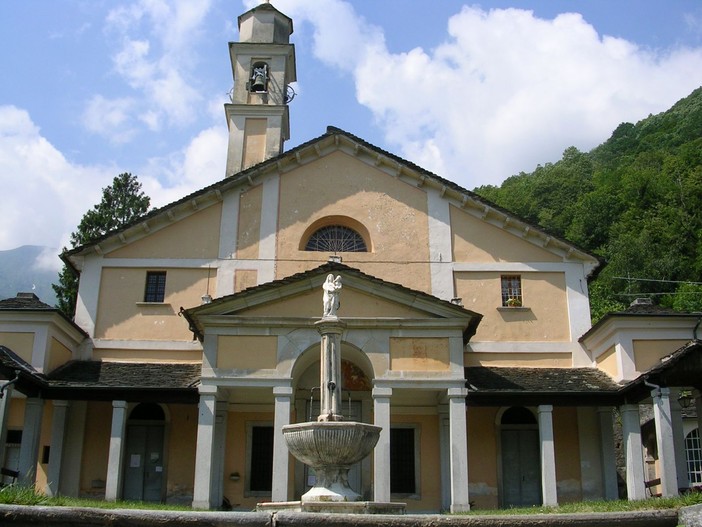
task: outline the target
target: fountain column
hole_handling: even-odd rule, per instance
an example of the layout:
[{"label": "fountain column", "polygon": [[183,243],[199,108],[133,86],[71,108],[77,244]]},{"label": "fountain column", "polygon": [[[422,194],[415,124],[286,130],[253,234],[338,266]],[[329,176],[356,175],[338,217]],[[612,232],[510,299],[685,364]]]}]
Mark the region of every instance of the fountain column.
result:
[{"label": "fountain column", "polygon": [[340,354],[341,336],[345,327],[344,323],[336,317],[326,316],[315,324],[321,336],[320,387],[320,414],[317,421],[342,421],[341,408],[341,365]]}]

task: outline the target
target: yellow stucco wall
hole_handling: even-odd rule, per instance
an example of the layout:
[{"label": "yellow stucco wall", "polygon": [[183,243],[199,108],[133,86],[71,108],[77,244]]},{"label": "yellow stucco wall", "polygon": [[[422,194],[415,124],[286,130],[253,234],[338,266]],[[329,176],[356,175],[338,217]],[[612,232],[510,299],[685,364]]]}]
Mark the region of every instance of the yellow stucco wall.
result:
[{"label": "yellow stucco wall", "polygon": [[183,405],[173,404],[168,406],[170,417],[168,427],[167,460],[168,464],[167,481],[167,494],[170,498],[182,496],[192,497],[194,479],[198,414],[198,405]]},{"label": "yellow stucco wall", "polygon": [[[424,318],[428,316],[425,312],[394,302],[366,294],[345,285],[342,290],[342,300],[338,313],[340,317],[387,317]],[[315,317],[319,318],[322,314],[322,299],[321,288],[298,295],[286,298],[282,300],[253,307],[242,310],[238,314],[249,316],[263,316],[274,317],[278,316],[299,317]]]},{"label": "yellow stucco wall", "polygon": [[106,258],[216,258],[219,250],[219,239],[222,203],[216,203],[185,218],[161,229],[155,231],[144,237],[105,255]]},{"label": "yellow stucco wall", "polygon": [[237,259],[257,259],[259,255],[259,246],[262,200],[262,185],[258,185],[244,192],[240,196],[237,241]]},{"label": "yellow stucco wall", "polygon": [[106,478],[111,427],[112,409],[111,402],[88,402],[87,406],[85,434],[81,467],[80,488],[81,495],[98,496],[104,497],[104,486]]},{"label": "yellow stucco wall", "polygon": [[446,371],[450,368],[449,347],[449,338],[410,338],[390,337],[390,370],[417,371]]},{"label": "yellow stucco wall", "polygon": [[258,271],[254,270],[239,270],[239,269],[235,271],[234,286],[234,292],[239,292],[250,287],[253,287],[257,285],[257,279]]},{"label": "yellow stucco wall", "polygon": [[643,372],[658,364],[661,358],[675,351],[687,343],[689,341],[683,340],[633,340],[635,366],[638,372]]},{"label": "yellow stucco wall", "polygon": [[558,487],[558,503],[564,503],[582,500],[581,474],[578,425],[576,408],[568,407],[554,407],[553,412],[554,443],[555,453],[556,475]]},{"label": "yellow stucco wall", "polygon": [[360,253],[343,253],[344,262],[369,274],[424,291],[430,291],[430,284],[427,211],[427,200],[424,190],[408,184],[342,152],[335,152],[280,176],[280,209],[278,221],[279,229],[277,240],[278,263],[275,276],[281,278],[306,269],[316,267],[327,260],[329,253],[301,251],[300,246],[308,226],[327,217],[342,214],[362,224],[369,234],[372,244],[372,252]]},{"label": "yellow stucco wall", "polygon": [[391,415],[391,426],[402,424],[417,426],[419,431],[419,461],[420,483],[418,499],[402,497],[402,501],[407,503],[407,512],[440,510],[441,506],[440,459],[439,421],[437,415]]},{"label": "yellow stucco wall", "polygon": [[613,378],[618,377],[620,372],[617,360],[616,350],[616,346],[612,346],[597,357],[595,361],[597,368],[603,371]]},{"label": "yellow stucco wall", "polygon": [[491,225],[454,206],[450,206],[450,215],[453,238],[453,257],[456,262],[559,262],[563,260],[552,253],[502,229]]},{"label": "yellow stucco wall", "polygon": [[216,367],[224,369],[250,370],[267,369],[274,369],[277,364],[277,350],[278,338],[274,336],[218,336]]},{"label": "yellow stucco wall", "polygon": [[106,361],[115,360],[127,362],[137,362],[141,361],[150,362],[177,362],[202,363],[202,350],[169,350],[125,349],[101,348],[94,348],[92,354],[92,360],[102,360]]},{"label": "yellow stucco wall", "polygon": [[[272,425],[274,420],[274,412],[230,412],[227,421],[227,439],[224,467],[224,484],[223,493],[235,507],[247,510],[253,510],[258,502],[270,501],[270,497],[252,496],[245,497],[247,463],[246,459],[247,423]],[[236,472],[240,474],[240,478],[237,482],[230,479],[229,475]],[[291,483],[289,488],[293,488]]]},{"label": "yellow stucco wall", "polygon": [[60,342],[52,337],[49,352],[49,355],[46,373],[50,372],[56,368],[72,359],[72,351],[69,349]]},{"label": "yellow stucco wall", "polygon": [[473,341],[570,341],[570,336],[567,299],[564,274],[553,272],[534,272],[520,273],[524,308],[502,308],[501,289],[501,272],[457,272],[455,277],[457,296],[463,299],[463,303],[466,308],[484,315]]},{"label": "yellow stucco wall", "polygon": [[22,429],[24,425],[24,419],[25,403],[26,399],[23,398],[13,397],[11,401],[9,415],[8,413],[7,424],[8,429]]},{"label": "yellow stucco wall", "polygon": [[244,155],[243,168],[247,168],[264,160],[266,143],[267,119],[253,118],[246,118],[245,123],[244,148]]},{"label": "yellow stucco wall", "polygon": [[177,316],[180,307],[193,307],[201,304],[201,296],[206,294],[209,274],[209,291],[216,290],[214,270],[202,269],[167,269],[166,292],[163,304],[150,303],[144,305],[143,298],[147,269],[133,268],[106,268],[102,270],[95,338],[119,339],[162,340],[192,340],[192,335],[184,318]]},{"label": "yellow stucco wall", "polygon": [[28,363],[31,363],[32,353],[34,341],[34,333],[22,332],[0,332],[0,344],[10,349]]},{"label": "yellow stucco wall", "polygon": [[475,508],[482,509],[493,509],[498,508],[497,438],[495,421],[498,408],[488,407],[469,407],[467,413],[467,428],[469,487],[470,500],[475,503]]},{"label": "yellow stucco wall", "polygon": [[517,367],[557,367],[566,368],[572,366],[572,356],[568,353],[506,353],[468,352],[464,354],[464,362],[465,366]]}]

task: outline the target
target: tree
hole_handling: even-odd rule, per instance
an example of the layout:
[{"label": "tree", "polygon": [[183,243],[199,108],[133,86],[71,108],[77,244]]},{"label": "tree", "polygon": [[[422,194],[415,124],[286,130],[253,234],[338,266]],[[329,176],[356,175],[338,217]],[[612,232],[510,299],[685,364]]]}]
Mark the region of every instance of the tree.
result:
[{"label": "tree", "polygon": [[[150,198],[141,190],[141,186],[136,177],[129,173],[122,173],[115,177],[111,185],[104,188],[101,202],[94,206],[84,214],[78,226],[77,230],[72,233],[70,240],[73,248],[83,245],[127,224],[147,211],[150,204]],[[78,276],[72,267],[65,264],[58,276],[58,284],[51,284],[57,296],[57,303],[56,307],[70,318],[74,318],[78,288]],[[64,252],[68,251],[64,246]]]}]

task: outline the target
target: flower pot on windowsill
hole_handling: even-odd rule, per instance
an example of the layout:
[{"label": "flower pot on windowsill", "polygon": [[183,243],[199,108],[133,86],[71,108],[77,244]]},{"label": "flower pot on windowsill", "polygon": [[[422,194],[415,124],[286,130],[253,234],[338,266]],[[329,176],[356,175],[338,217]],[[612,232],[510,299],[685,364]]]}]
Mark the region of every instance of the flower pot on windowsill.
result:
[{"label": "flower pot on windowsill", "polygon": [[509,298],[506,303],[506,307],[522,307],[522,301],[519,299],[513,298]]}]

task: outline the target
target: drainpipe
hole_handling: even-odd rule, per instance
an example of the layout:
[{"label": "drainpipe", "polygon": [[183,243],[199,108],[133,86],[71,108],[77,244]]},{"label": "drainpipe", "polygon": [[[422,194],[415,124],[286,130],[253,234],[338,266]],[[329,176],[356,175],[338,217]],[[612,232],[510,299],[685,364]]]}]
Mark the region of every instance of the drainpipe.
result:
[{"label": "drainpipe", "polygon": [[702,317],[700,317],[697,322],[693,330],[693,338],[696,342],[698,340],[697,333],[697,331],[699,327],[702,322]]},{"label": "drainpipe", "polygon": [[7,388],[16,383],[19,379],[19,371],[15,370],[15,377],[12,379],[6,382],[0,386],[0,399],[2,399]]},{"label": "drainpipe", "polygon": [[649,382],[647,377],[644,377],[643,381],[645,385],[656,390],[658,396],[661,392],[661,386],[653,383]]}]

